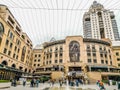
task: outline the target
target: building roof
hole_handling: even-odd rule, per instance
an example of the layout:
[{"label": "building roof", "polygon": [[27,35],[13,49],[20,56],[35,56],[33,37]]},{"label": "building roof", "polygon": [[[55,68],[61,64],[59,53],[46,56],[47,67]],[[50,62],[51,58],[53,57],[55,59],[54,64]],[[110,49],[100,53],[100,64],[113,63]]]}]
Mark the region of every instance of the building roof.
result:
[{"label": "building roof", "polygon": [[37,45],[33,48],[36,49],[43,49],[43,45],[41,44],[42,45]]}]

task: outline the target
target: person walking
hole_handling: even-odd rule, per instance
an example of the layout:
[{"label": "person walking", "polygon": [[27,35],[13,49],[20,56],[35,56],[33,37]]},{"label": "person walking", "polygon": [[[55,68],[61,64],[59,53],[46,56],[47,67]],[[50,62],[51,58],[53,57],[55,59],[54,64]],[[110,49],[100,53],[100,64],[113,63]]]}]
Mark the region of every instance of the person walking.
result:
[{"label": "person walking", "polygon": [[53,87],[54,85],[54,80],[51,81],[52,85]]},{"label": "person walking", "polygon": [[23,81],[23,86],[27,85],[26,84],[26,78],[24,78]]},{"label": "person walking", "polygon": [[61,81],[63,80],[59,80],[60,87],[62,87],[63,82]]},{"label": "person walking", "polygon": [[97,86],[101,87],[100,86],[100,80],[99,80],[96,82]]},{"label": "person walking", "polygon": [[40,86],[39,85],[39,79],[37,79],[36,82],[36,87]]},{"label": "person walking", "polygon": [[17,84],[16,83],[16,79],[14,79],[13,81],[13,85],[15,88]]},{"label": "person walking", "polygon": [[118,83],[118,90],[120,90],[120,80]]},{"label": "person walking", "polygon": [[34,80],[33,87],[37,86],[36,85],[36,79],[34,77],[33,82]]},{"label": "person walking", "polygon": [[76,83],[77,88],[79,85],[78,79],[76,79],[75,81]]},{"label": "person walking", "polygon": [[101,80],[99,84],[100,90],[106,90],[102,81]]},{"label": "person walking", "polygon": [[29,86],[33,87],[34,85],[34,79],[31,80],[31,85]]}]

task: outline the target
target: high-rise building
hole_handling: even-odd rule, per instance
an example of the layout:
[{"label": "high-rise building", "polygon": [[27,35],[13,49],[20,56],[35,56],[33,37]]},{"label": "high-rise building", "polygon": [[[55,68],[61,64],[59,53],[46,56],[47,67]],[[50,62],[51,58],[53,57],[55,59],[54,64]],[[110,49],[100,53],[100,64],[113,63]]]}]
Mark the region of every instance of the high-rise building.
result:
[{"label": "high-rise building", "polygon": [[113,41],[118,41],[120,40],[117,24],[115,18],[114,12],[109,10],[106,10],[103,5],[100,5],[102,4],[96,2],[95,0],[92,5],[90,7],[88,12],[85,12],[85,13],[83,17],[83,27],[84,37],[87,38],[93,38],[97,39],[108,38]]}]

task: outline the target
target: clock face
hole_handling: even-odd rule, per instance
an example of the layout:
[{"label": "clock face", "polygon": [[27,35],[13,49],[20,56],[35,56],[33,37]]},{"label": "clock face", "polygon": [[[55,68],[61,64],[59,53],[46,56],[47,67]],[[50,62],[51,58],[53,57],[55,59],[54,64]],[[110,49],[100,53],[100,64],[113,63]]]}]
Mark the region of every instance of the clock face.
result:
[{"label": "clock face", "polygon": [[0,35],[4,33],[4,27],[2,23],[0,23]]}]

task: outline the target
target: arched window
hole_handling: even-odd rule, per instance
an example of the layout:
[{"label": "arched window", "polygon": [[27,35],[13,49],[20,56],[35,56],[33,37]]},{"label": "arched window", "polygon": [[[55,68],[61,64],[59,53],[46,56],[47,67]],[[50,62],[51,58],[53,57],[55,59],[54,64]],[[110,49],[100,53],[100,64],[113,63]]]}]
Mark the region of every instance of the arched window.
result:
[{"label": "arched window", "polygon": [[4,27],[2,23],[0,21],[0,36],[3,35],[4,31]]},{"label": "arched window", "polygon": [[70,41],[69,48],[69,53],[70,61],[73,62],[77,62],[81,60],[79,60],[80,54],[80,46],[78,42],[76,41],[72,41],[71,43]]},{"label": "arched window", "polygon": [[24,68],[20,66],[19,65],[19,69],[22,70]]},{"label": "arched window", "polygon": [[26,51],[26,47],[24,46],[22,50],[21,61],[25,62],[24,61]]},{"label": "arched window", "polygon": [[29,70],[29,74],[31,72],[30,68]]},{"label": "arched window", "polygon": [[27,72],[27,68],[26,67],[25,72]]},{"label": "arched window", "polygon": [[0,63],[7,66],[8,65],[7,61],[2,61],[4,62]]}]

